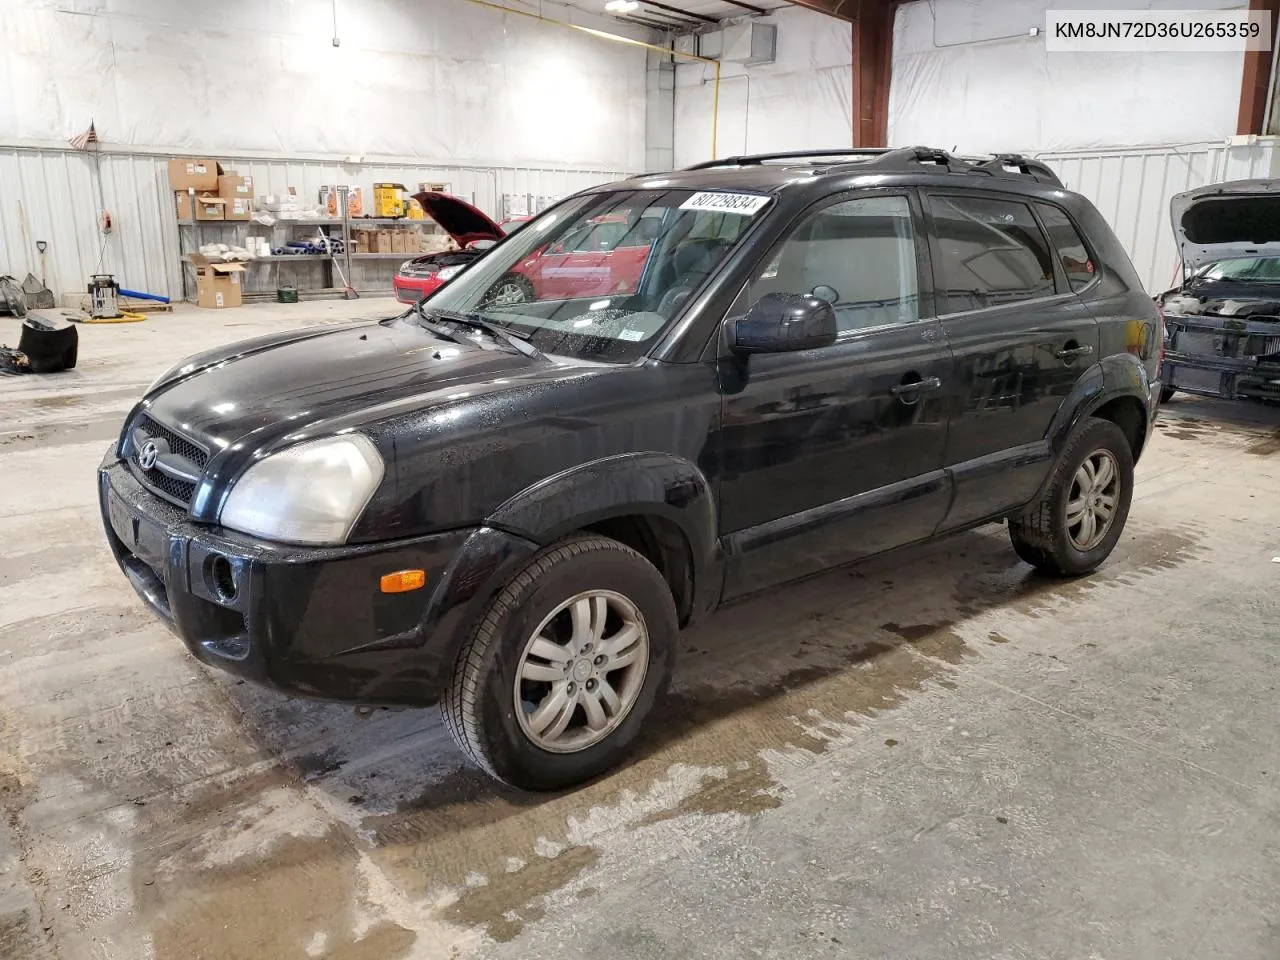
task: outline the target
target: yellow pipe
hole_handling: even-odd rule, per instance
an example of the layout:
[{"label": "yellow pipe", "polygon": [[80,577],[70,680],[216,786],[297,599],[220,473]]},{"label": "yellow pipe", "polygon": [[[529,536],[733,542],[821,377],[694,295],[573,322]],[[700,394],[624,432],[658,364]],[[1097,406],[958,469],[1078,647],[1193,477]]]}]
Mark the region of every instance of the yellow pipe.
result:
[{"label": "yellow pipe", "polygon": [[721,67],[718,60],[681,52],[670,48],[613,34],[597,29],[575,24],[512,8],[490,0],[467,0],[477,5],[591,35],[601,39],[638,47],[715,66],[713,97],[713,109],[711,139],[711,159],[717,159],[717,145],[718,115]]}]

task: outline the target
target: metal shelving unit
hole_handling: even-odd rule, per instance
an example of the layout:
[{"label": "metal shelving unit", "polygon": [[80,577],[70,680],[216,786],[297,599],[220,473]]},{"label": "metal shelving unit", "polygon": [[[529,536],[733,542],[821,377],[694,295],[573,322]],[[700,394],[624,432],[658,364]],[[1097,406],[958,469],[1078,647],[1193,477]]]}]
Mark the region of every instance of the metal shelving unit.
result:
[{"label": "metal shelving unit", "polygon": [[[358,228],[412,225],[439,233],[441,228],[433,221],[403,218],[347,217],[336,218],[278,220],[270,226],[250,220],[178,220],[183,300],[191,300],[195,293],[194,272],[190,266],[190,255],[206,242],[221,242],[242,246],[251,231],[267,232],[272,248],[283,247],[288,239],[314,238],[319,228],[325,228],[331,242],[342,242],[342,254],[287,254],[253,258],[242,262],[248,271],[243,296],[246,301],[274,298],[276,288],[282,280],[281,265],[287,263],[298,265],[314,264],[321,267],[318,283],[296,283],[300,298],[341,296],[344,291],[334,261],[339,263],[350,284],[362,295],[392,295],[391,275],[387,275],[385,284],[369,282],[368,271],[379,269],[378,262],[399,262],[420,255],[419,251],[353,253],[352,232]],[[269,289],[254,289],[262,286],[261,271],[251,270],[255,264],[267,265],[270,276],[265,282],[275,282]],[[347,210],[346,191],[340,191],[339,201],[343,210]],[[276,242],[279,231],[287,232],[286,240]],[[289,279],[301,281],[297,271]],[[209,228],[218,231],[216,241],[212,233]],[[353,268],[357,263],[364,268],[358,271]],[[224,240],[229,231],[232,240]]]}]

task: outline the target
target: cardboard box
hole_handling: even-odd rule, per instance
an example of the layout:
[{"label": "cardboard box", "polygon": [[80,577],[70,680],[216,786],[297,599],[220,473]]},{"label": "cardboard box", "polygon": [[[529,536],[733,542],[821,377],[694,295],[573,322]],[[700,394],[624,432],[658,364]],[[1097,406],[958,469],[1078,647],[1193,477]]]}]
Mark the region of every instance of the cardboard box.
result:
[{"label": "cardboard box", "polygon": [[374,233],[371,252],[382,253],[388,253],[393,252],[392,247],[392,235],[390,230],[379,230]]},{"label": "cardboard box", "polygon": [[405,231],[401,230],[394,230],[391,235],[391,252],[403,253],[407,251],[407,235]]},{"label": "cardboard box", "polygon": [[197,303],[199,307],[218,309],[239,306],[243,303],[241,276],[245,271],[243,264],[211,261],[199,253],[189,255],[196,272]]},{"label": "cardboard box", "polygon": [[174,195],[176,216],[179,221],[184,221],[188,222],[194,220],[194,211],[192,197],[189,191],[176,191]]},{"label": "cardboard box", "polygon": [[220,221],[225,219],[225,208],[227,201],[215,196],[203,194],[197,194],[195,200],[195,219],[201,221]]},{"label": "cardboard box", "polygon": [[238,175],[233,170],[219,175],[217,185],[217,195],[222,198],[230,200],[238,198],[250,199],[253,195],[253,178]]},{"label": "cardboard box", "polygon": [[402,184],[388,183],[375,183],[373,193],[374,197],[374,216],[380,218],[399,218],[404,216],[406,211],[405,194],[405,189]]},{"label": "cardboard box", "polygon": [[171,189],[176,191],[190,189],[201,191],[216,191],[219,185],[218,180],[223,168],[214,160],[203,158],[177,158],[169,160],[169,177]]},{"label": "cardboard box", "polygon": [[257,209],[272,213],[295,214],[302,208],[294,187],[287,187],[287,193],[279,195],[272,194],[258,197],[257,202]]},{"label": "cardboard box", "polygon": [[251,217],[251,200],[246,197],[236,197],[231,199],[226,199],[224,207],[224,219],[230,221],[248,221]]}]

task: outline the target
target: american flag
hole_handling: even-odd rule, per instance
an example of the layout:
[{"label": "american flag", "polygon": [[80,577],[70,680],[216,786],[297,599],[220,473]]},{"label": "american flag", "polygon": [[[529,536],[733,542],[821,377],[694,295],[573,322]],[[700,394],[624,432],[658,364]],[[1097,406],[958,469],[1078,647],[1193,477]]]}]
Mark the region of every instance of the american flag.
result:
[{"label": "american flag", "polygon": [[99,139],[93,122],[91,121],[89,127],[83,132],[70,139],[69,142],[72,147],[78,150],[86,150],[91,143],[98,143]]}]

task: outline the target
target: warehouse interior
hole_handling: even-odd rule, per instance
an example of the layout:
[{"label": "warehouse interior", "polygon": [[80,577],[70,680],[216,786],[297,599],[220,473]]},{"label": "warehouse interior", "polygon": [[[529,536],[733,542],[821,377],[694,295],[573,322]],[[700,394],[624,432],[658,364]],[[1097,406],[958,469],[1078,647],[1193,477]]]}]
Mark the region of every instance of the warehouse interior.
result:
[{"label": "warehouse interior", "polygon": [[[1010,553],[1003,525],[981,526],[747,598],[680,632],[670,692],[628,760],[579,787],[538,794],[490,780],[455,747],[440,711],[295,698],[199,663],[134,593],[103,533],[98,470],[147,392],[193,357],[253,338],[282,343],[414,311],[400,284],[411,262],[468,251],[474,235],[433,217],[432,197],[453,198],[495,230],[474,271],[583,190],[623,181],[753,155],[929,146],[955,157],[1004,154],[1043,164],[1105,219],[1150,299],[1188,281],[1170,202],[1177,195],[1238,180],[1280,185],[1280,86],[1272,50],[1066,51],[1050,49],[1045,24],[1054,11],[1251,14],[1277,32],[1280,0],[329,0],[235,0],[192,6],[145,0],[0,0],[0,596],[0,960],[878,957],[1274,958],[1280,946],[1280,740],[1274,697],[1280,681],[1280,404],[1185,389],[1161,403],[1137,471],[1128,526],[1099,570],[1074,580],[1043,577]],[[556,438],[599,428],[567,407],[543,429]],[[1280,352],[1280,305],[1257,314],[1277,324],[1261,354]],[[43,349],[56,349],[63,369],[39,369]],[[360,402],[377,405],[390,372]],[[412,436],[439,428],[424,415]]]}]

